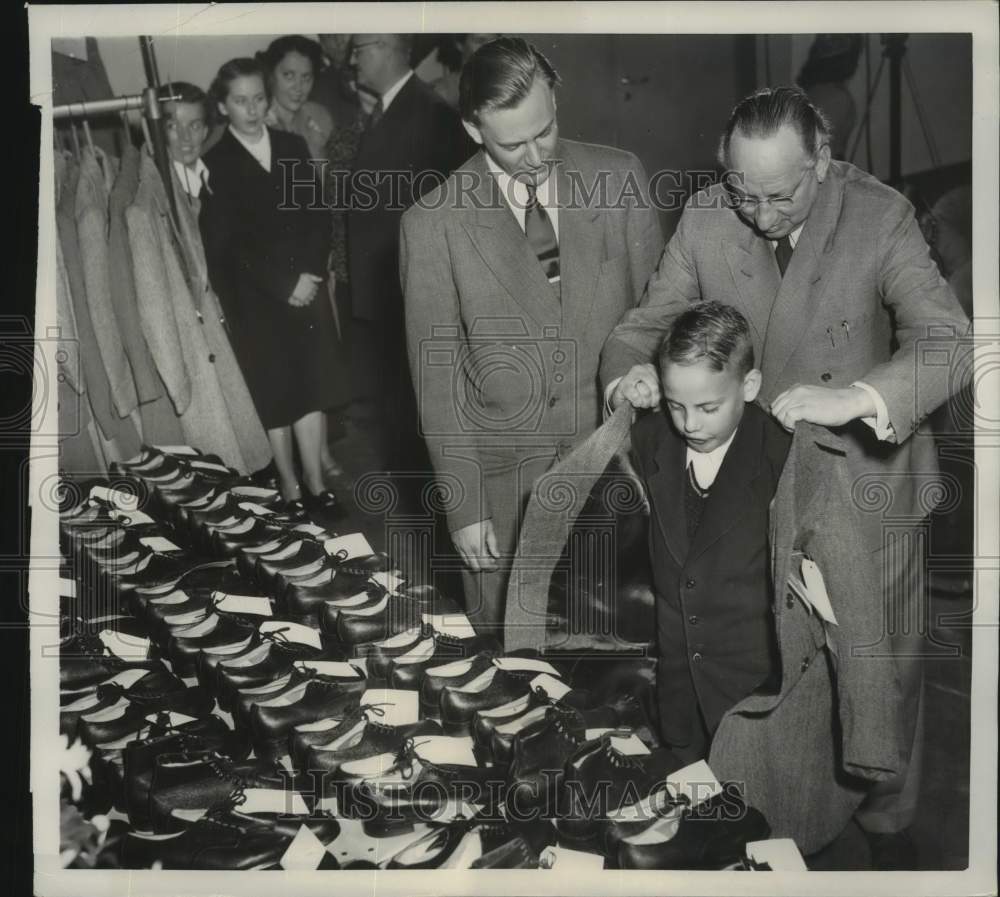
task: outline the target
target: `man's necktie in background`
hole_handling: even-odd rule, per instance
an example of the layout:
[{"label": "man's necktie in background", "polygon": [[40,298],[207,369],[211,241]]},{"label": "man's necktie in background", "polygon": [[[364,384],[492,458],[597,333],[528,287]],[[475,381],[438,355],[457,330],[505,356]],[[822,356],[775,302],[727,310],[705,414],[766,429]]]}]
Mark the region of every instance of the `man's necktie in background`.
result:
[{"label": "man's necktie in background", "polygon": [[556,293],[560,294],[560,271],[559,248],[553,225],[547,213],[538,201],[536,186],[530,183],[526,184],[528,196],[525,212],[525,234],[542,267],[545,274]]},{"label": "man's necktie in background", "polygon": [[775,256],[782,278],[784,275],[793,252],[793,248],[789,237],[787,235],[777,240],[775,251]]}]

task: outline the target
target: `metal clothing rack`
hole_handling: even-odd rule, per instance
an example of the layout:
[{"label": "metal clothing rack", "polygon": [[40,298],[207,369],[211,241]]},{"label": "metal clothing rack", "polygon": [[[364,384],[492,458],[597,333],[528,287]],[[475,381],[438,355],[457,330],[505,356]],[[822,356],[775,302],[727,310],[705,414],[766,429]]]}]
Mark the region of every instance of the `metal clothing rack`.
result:
[{"label": "metal clothing rack", "polygon": [[53,120],[84,120],[99,116],[136,110],[141,110],[148,124],[154,160],[166,190],[174,225],[178,223],[176,200],[173,189],[170,161],[167,148],[161,104],[173,98],[160,99],[158,95],[160,83],[152,36],[139,36],[139,42],[148,86],[140,94],[101,100],[77,102],[53,107]]}]

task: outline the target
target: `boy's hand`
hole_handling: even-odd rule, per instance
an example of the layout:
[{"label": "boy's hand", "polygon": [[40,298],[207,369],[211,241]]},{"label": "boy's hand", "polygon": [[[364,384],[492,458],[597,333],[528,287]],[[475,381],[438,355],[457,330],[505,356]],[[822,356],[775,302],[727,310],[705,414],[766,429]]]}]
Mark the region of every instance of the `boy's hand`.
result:
[{"label": "boy's hand", "polygon": [[873,417],[876,413],[874,403],[868,393],[857,387],[835,389],[797,384],[779,395],[772,404],[771,413],[783,427],[790,431],[794,430],[796,422],[800,420],[824,426],[842,426],[858,418]]},{"label": "boy's hand", "polygon": [[657,406],[661,399],[659,379],[658,373],[653,364],[636,364],[619,381],[611,396],[611,404],[613,409],[617,409],[626,399],[634,408],[652,408]]}]

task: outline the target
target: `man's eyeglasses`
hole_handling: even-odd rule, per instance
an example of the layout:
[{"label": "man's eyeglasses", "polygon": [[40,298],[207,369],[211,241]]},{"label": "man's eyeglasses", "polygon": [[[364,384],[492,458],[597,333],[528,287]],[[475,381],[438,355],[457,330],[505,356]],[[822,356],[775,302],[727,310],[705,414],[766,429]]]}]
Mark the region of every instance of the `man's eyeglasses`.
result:
[{"label": "man's eyeglasses", "polygon": [[779,212],[787,211],[791,209],[806,177],[810,172],[815,170],[815,162],[812,162],[803,172],[795,186],[789,194],[783,196],[764,198],[752,197],[742,192],[729,177],[725,182],[725,187],[732,206],[736,210],[751,215],[755,214],[760,207],[767,206]]}]

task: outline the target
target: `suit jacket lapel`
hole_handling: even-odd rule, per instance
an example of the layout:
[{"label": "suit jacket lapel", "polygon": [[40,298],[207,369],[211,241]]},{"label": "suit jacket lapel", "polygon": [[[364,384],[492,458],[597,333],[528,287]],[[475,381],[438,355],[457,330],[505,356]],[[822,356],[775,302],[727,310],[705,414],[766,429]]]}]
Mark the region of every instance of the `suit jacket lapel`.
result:
[{"label": "suit jacket lapel", "polygon": [[561,318],[560,303],[505,199],[501,196],[496,179],[487,168],[484,154],[481,150],[467,165],[475,176],[474,199],[462,201],[475,203],[474,225],[468,233],[484,260],[513,299],[520,304],[539,325],[559,325]]},{"label": "suit jacket lapel", "polygon": [[741,239],[724,242],[723,249],[741,300],[743,310],[755,333],[755,346],[762,350],[767,332],[768,322],[781,281],[773,250],[765,239],[757,237],[750,228],[746,227]]},{"label": "suit jacket lapel", "polygon": [[773,388],[781,381],[781,375],[808,329],[809,322],[813,319],[820,293],[819,283],[822,279],[824,255],[833,239],[840,212],[843,195],[843,184],[831,165],[826,180],[820,185],[815,201],[798,240],[773,304],[761,359],[763,382]]},{"label": "suit jacket lapel", "polygon": [[559,238],[562,314],[566,332],[584,334],[592,311],[603,248],[603,228],[598,209],[583,205],[574,194],[568,171],[577,169],[564,144],[560,144],[556,155],[562,160],[555,168],[557,202],[559,206]]},{"label": "suit jacket lapel", "polygon": [[[653,509],[665,538],[667,546],[678,565],[683,566],[689,553],[689,542],[683,510],[684,505],[685,443],[671,431],[661,438],[654,459],[654,469],[647,479]],[[672,426],[664,413],[663,426],[669,430]]]},{"label": "suit jacket lapel", "polygon": [[690,545],[688,561],[704,552],[740,522],[745,512],[754,502],[752,483],[759,476],[760,468],[762,429],[762,417],[749,408],[745,412],[732,444],[727,452],[715,481],[712,486],[698,528]]}]

